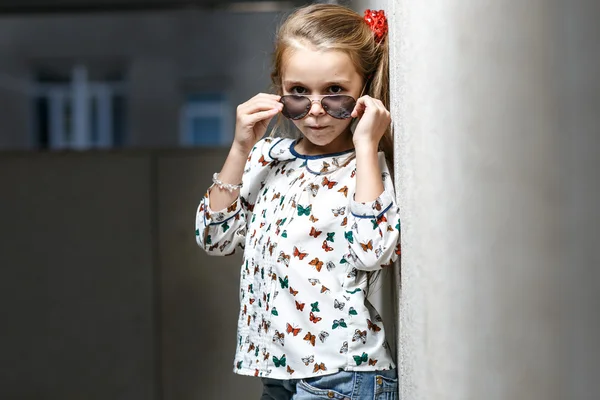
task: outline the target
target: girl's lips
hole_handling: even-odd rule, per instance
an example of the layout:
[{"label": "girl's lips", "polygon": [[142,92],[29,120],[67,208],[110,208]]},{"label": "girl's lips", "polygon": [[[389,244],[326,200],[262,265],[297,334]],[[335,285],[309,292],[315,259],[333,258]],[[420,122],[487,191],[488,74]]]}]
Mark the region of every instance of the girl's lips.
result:
[{"label": "girl's lips", "polygon": [[323,126],[307,126],[311,129],[316,130],[321,130],[327,127]]}]

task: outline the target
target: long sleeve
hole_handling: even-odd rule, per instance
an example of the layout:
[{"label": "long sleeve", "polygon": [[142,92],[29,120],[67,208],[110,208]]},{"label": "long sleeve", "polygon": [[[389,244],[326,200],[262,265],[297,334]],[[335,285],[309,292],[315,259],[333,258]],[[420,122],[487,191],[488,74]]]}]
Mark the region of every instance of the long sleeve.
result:
[{"label": "long sleeve", "polygon": [[238,247],[243,250],[244,246],[248,219],[252,216],[254,204],[262,170],[266,164],[263,154],[263,147],[267,146],[271,139],[263,139],[254,146],[247,160],[242,180],[243,186],[238,197],[228,207],[221,210],[211,210],[209,196],[210,187],[206,192],[196,211],[196,240],[199,246],[203,248],[209,255],[232,255]]},{"label": "long sleeve", "polygon": [[345,235],[348,244],[350,257],[358,270],[376,270],[391,265],[398,257],[400,253],[400,227],[399,210],[396,204],[394,189],[389,171],[383,153],[379,153],[379,159],[384,187],[383,193],[375,201],[363,203],[355,201],[352,196],[349,206],[350,214],[348,224],[351,229]]}]

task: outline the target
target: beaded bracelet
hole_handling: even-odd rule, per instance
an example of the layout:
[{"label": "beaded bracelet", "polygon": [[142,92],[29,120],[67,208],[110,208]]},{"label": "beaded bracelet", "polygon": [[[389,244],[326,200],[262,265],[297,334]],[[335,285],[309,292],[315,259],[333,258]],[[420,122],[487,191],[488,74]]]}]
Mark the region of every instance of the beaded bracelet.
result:
[{"label": "beaded bracelet", "polygon": [[242,187],[242,183],[236,185],[234,184],[225,183],[219,180],[218,178],[218,174],[216,171],[213,175],[212,182],[213,180],[213,185],[218,187],[219,189],[226,190],[230,192],[232,192],[237,189],[241,189]]}]

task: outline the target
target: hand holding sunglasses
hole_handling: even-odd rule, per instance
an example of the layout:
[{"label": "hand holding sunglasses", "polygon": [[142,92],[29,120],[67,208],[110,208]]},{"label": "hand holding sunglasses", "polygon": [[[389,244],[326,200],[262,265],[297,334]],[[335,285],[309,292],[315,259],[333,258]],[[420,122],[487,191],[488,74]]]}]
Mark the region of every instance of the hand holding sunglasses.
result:
[{"label": "hand holding sunglasses", "polygon": [[390,112],[386,108],[382,102],[378,99],[366,95],[361,97],[357,100],[355,109],[351,112],[351,117],[360,119],[354,131],[353,140],[355,147],[359,143],[366,145],[375,145],[375,149],[378,145],[380,140],[385,133],[391,122]]}]

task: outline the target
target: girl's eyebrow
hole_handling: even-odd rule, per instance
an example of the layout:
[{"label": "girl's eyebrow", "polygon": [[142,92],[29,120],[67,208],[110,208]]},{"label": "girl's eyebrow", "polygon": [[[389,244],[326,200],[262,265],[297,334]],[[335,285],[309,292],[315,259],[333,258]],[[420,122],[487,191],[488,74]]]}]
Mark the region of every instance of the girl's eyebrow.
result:
[{"label": "girl's eyebrow", "polygon": [[[334,81],[324,82],[322,86],[327,87],[337,85],[344,86],[348,86],[350,85],[350,81],[346,80],[336,80]],[[306,87],[307,85],[302,82],[295,80],[287,80],[282,82],[285,86],[289,86],[296,85]]]}]

